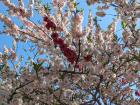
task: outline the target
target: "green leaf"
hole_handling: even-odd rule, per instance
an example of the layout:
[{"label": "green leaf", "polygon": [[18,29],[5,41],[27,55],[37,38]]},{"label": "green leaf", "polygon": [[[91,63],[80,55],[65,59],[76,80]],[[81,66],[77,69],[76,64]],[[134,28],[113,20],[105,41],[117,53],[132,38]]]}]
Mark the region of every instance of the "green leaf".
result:
[{"label": "green leaf", "polygon": [[44,8],[46,12],[49,12],[51,10],[49,4],[45,5],[44,4]]},{"label": "green leaf", "polygon": [[126,23],[127,22],[123,21],[121,23],[123,29],[127,28],[126,27]]},{"label": "green leaf", "polygon": [[65,76],[65,74],[59,74],[59,78],[62,80],[64,80]]},{"label": "green leaf", "polygon": [[134,70],[134,73],[138,73],[140,71],[138,70]]},{"label": "green leaf", "polygon": [[74,1],[74,6],[76,9],[77,5],[78,5],[80,4],[75,2]]},{"label": "green leaf", "polygon": [[118,37],[115,33],[114,36],[115,41],[119,40],[118,39]]},{"label": "green leaf", "polygon": [[82,9],[76,9],[76,13],[80,12],[83,13],[84,9],[80,8]]},{"label": "green leaf", "polygon": [[44,62],[38,63],[34,63],[33,61],[33,69],[35,70],[38,81],[39,79],[38,73],[40,69]]},{"label": "green leaf", "polygon": [[92,41],[92,38],[91,35],[87,36],[87,41],[88,43],[92,43],[93,39]]},{"label": "green leaf", "polygon": [[97,24],[97,15],[93,20],[96,26],[97,26],[98,22]]},{"label": "green leaf", "polygon": [[38,63],[40,64],[36,63],[33,62],[33,66],[34,70],[38,70],[36,71],[40,70],[40,69],[44,62]]},{"label": "green leaf", "polygon": [[21,26],[20,29],[24,29],[24,26]]},{"label": "green leaf", "polygon": [[140,55],[136,56],[135,54],[133,57],[136,61],[140,61]]},{"label": "green leaf", "polygon": [[115,33],[114,35],[114,40],[115,42],[119,42],[120,38],[118,38],[118,37]]},{"label": "green leaf", "polygon": [[5,64],[1,64],[0,67],[0,71],[4,68]]}]

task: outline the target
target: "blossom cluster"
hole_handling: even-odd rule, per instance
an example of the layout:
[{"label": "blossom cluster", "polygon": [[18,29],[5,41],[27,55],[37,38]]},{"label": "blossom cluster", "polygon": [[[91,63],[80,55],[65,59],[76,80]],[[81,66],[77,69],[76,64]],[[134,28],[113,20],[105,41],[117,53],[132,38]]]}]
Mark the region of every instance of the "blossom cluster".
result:
[{"label": "blossom cluster", "polygon": [[50,20],[46,15],[44,18],[44,20],[46,23],[45,27],[49,30],[50,29],[51,29],[55,30],[56,28],[56,26],[54,22]]},{"label": "blossom cluster", "polygon": [[[117,0],[104,1],[98,0],[87,0],[87,3],[96,7],[97,11],[88,10],[87,7],[88,18],[86,18],[84,9],[82,10],[77,0],[52,0],[52,3],[45,4],[39,0],[29,0],[28,6],[24,6],[23,0],[18,0],[18,6],[13,4],[10,0],[0,0],[8,9],[9,7],[7,16],[0,12],[0,19],[6,26],[0,34],[4,33],[12,36],[14,40],[13,44],[13,48],[4,47],[3,52],[0,53],[0,104],[9,105],[90,105],[96,104],[100,105],[103,103],[106,105],[110,104],[117,105],[139,105],[140,91],[140,71],[140,54],[139,50],[140,44],[140,30],[137,24],[139,16],[139,11],[140,3],[136,0],[125,0],[121,1]],[[25,42],[30,47],[24,46],[23,56],[19,56],[16,45],[18,41]],[[112,21],[106,29],[107,30],[103,30],[100,23],[105,22],[104,17],[108,16],[114,19]],[[105,10],[110,10],[113,8],[117,15],[110,14]],[[37,15],[40,17],[38,22],[29,17]],[[22,23],[16,24],[12,19],[13,16]],[[121,30],[116,28],[121,21]],[[122,37],[116,32],[122,31]],[[83,28],[83,20],[87,22]],[[39,20],[43,17],[43,21]],[[35,11],[35,14],[31,13]],[[94,11],[96,15],[93,15]]]},{"label": "blossom cluster", "polygon": [[[64,55],[71,64],[74,64],[72,63],[76,62],[77,56],[75,52],[76,51],[71,50],[68,46],[69,45],[65,44],[64,40],[60,38],[59,37],[58,33],[54,32],[56,33],[52,33],[51,36],[53,40],[54,44],[59,46]],[[47,29],[51,29],[55,30],[56,29],[56,25],[50,20],[49,20],[47,16],[45,18],[44,16],[44,21],[48,23],[45,25]]]}]

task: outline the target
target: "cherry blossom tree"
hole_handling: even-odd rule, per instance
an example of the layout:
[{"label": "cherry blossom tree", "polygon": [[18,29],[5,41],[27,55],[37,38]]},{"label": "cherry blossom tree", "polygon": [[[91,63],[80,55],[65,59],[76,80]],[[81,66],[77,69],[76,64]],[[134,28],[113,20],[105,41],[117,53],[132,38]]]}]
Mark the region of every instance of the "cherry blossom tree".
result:
[{"label": "cherry blossom tree", "polygon": [[[0,0],[0,3],[2,3],[8,8],[7,15],[0,13],[0,21],[4,23],[5,27],[0,33],[14,37],[13,38],[13,47],[10,49],[5,46],[0,54],[0,104],[3,105],[128,105],[140,105],[140,32],[140,28],[137,28],[138,21],[140,17],[140,4],[139,0],[87,0],[87,5],[97,6],[96,16],[94,16],[90,10],[88,17],[88,23],[84,28],[83,25],[84,17],[83,10],[77,7],[79,1],[71,0],[52,0],[52,4],[45,4],[45,5],[38,0],[29,0],[27,8],[24,4],[23,0],[18,0],[18,5],[13,4],[10,0]],[[28,59],[24,65],[20,65],[24,59],[23,57],[19,57],[16,52],[17,46],[17,42],[25,42],[28,41],[32,42],[37,50],[33,57]],[[117,15],[115,15],[113,20],[106,30],[102,29],[99,23],[98,17],[102,18],[109,14],[105,11],[111,9],[112,6],[115,10]],[[115,34],[116,30],[116,26],[119,21],[121,22],[122,33],[120,38]],[[38,13],[38,17],[41,17],[42,20],[38,23],[30,18],[34,17],[34,12]],[[12,17],[16,17],[20,22],[19,25],[12,21]],[[34,52],[34,48],[30,47],[30,52]],[[42,54],[46,57],[41,58]]]}]

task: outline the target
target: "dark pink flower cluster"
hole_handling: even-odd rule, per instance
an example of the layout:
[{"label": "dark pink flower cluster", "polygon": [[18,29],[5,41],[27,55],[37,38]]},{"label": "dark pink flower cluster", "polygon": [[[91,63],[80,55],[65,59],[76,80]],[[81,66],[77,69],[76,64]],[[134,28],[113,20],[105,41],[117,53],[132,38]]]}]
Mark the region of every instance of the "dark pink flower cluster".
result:
[{"label": "dark pink flower cluster", "polygon": [[77,63],[75,67],[79,69],[79,71],[81,71],[83,67],[84,66],[80,63],[78,63],[78,65]]},{"label": "dark pink flower cluster", "polygon": [[92,60],[92,55],[89,54],[85,56],[84,59],[87,63],[88,62]]},{"label": "dark pink flower cluster", "polygon": [[59,45],[60,48],[64,55],[67,59],[67,60],[73,64],[76,60],[77,59],[77,55],[76,55],[75,51],[74,51],[69,48],[68,48],[67,44],[64,43],[64,40],[58,37],[58,33],[52,33],[52,35],[51,36],[55,45]]},{"label": "dark pink flower cluster", "polygon": [[140,91],[136,91],[135,94],[136,96],[140,96]]},{"label": "dark pink flower cluster", "polygon": [[44,18],[44,20],[46,23],[45,27],[49,30],[50,29],[51,29],[55,30],[56,28],[56,26],[54,22],[50,20],[46,15]]},{"label": "dark pink flower cluster", "polygon": [[125,83],[126,85],[127,81],[125,78],[121,78],[123,79],[120,79],[120,83],[124,85]]},{"label": "dark pink flower cluster", "polygon": [[61,49],[65,56],[67,57],[68,61],[72,63],[72,65],[75,61],[76,63],[77,56],[75,52],[74,51],[67,47],[63,47],[63,49]]},{"label": "dark pink flower cluster", "polygon": [[[51,34],[51,36],[55,45],[59,45],[60,48],[64,55],[67,59],[70,63],[71,62],[72,65],[75,61],[76,63],[77,56],[75,52],[76,51],[74,51],[69,48],[68,48],[67,44],[65,44],[63,39],[59,38],[59,37],[58,33],[55,32]],[[55,30],[56,29],[56,25],[46,16],[45,15],[44,20],[46,23],[45,27],[48,29],[52,29]]]}]

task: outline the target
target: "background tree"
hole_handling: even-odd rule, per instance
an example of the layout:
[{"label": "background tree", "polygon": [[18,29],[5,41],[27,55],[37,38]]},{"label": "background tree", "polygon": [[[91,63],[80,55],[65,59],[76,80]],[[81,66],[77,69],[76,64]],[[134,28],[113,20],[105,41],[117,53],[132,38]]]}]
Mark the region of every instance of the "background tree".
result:
[{"label": "background tree", "polygon": [[[5,46],[2,53],[0,53],[0,104],[5,105],[128,105],[139,105],[140,89],[140,76],[139,72],[140,68],[140,30],[137,26],[140,15],[140,4],[139,0],[102,0],[87,0],[87,4],[90,5],[97,6],[96,16],[93,16],[91,11],[89,12],[88,19],[88,23],[84,28],[82,24],[84,19],[83,10],[77,7],[79,3],[73,0],[52,0],[52,4],[44,4],[38,0],[29,0],[27,8],[24,6],[24,2],[22,0],[18,0],[18,6],[10,2],[10,0],[0,0],[8,9],[6,15],[1,13],[0,14],[0,20],[6,25],[1,33],[2,34],[4,33],[13,37],[13,48],[9,49]],[[25,42],[29,41],[32,42],[29,52],[35,52],[22,66],[21,62],[24,61],[23,56],[17,56],[16,51],[16,44],[21,41]],[[107,15],[113,15],[107,13],[106,10],[111,9],[112,6],[118,14],[114,15],[114,21],[108,26],[107,30],[103,30],[100,26],[99,21]],[[115,34],[116,30],[116,24],[121,20],[122,33],[120,38]],[[36,22],[31,19],[36,12],[41,19],[40,22]],[[21,22],[17,24],[13,22],[12,17],[16,17]],[[26,47],[24,52],[28,52]]]}]

